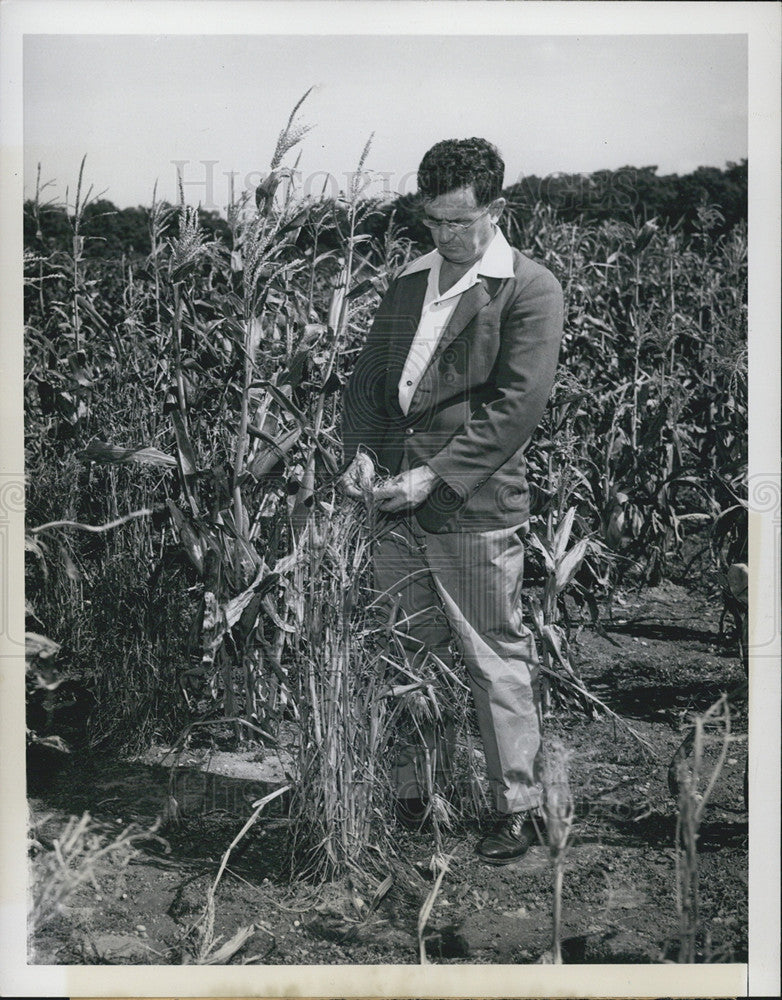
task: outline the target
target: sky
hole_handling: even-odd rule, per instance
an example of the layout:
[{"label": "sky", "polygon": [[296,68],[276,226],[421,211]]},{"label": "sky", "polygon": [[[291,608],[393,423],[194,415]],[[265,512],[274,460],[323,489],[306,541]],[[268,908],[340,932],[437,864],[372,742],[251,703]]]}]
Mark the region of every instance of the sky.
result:
[{"label": "sky", "polygon": [[701,165],[722,167],[747,155],[747,48],[743,35],[502,36],[376,35],[116,35],[27,35],[24,45],[25,196],[32,196],[39,161],[42,180],[55,182],[46,192],[63,198],[67,184],[72,196],[82,156],[86,154],[85,181],[118,206],[149,205],[156,180],[160,197],[175,201],[179,161],[187,200],[218,210],[228,202],[228,173],[235,172],[234,190],[252,189],[268,168],[276,138],[297,100],[312,86],[298,120],[312,128],[300,143],[300,183],[308,194],[343,189],[370,135],[374,135],[366,167],[376,172],[370,194],[415,190],[415,169],[426,149],[442,138],[481,135],[495,142],[506,159],[506,184],[528,176],[656,164],[659,174],[688,172]]}]

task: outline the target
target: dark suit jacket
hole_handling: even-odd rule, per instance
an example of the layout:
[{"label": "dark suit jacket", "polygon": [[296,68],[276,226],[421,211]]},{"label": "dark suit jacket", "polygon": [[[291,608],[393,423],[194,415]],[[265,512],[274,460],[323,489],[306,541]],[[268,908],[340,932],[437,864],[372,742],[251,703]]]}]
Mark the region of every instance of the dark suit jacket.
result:
[{"label": "dark suit jacket", "polygon": [[345,459],[351,459],[362,444],[389,474],[428,463],[439,478],[432,494],[414,512],[421,527],[427,532],[482,531],[522,524],[529,517],[529,498],[524,451],[543,413],[554,379],[563,327],[563,299],[560,284],[546,268],[513,249],[514,278],[481,277],[480,283],[463,292],[405,415],[398,404],[398,384],[420,317],[429,273],[424,269],[391,281],[344,392],[342,422]]}]

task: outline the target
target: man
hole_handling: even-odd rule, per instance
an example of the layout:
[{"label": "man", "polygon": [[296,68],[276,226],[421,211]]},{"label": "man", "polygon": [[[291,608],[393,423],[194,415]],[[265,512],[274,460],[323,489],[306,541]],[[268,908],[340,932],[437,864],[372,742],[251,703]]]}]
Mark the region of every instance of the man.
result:
[{"label": "man", "polygon": [[[412,262],[389,285],[344,393],[343,436],[346,459],[353,459],[342,481],[349,496],[361,496],[361,478],[370,455],[378,471],[392,476],[373,491],[377,508],[388,519],[374,552],[375,586],[400,601],[407,646],[414,659],[430,654],[451,665],[450,638],[460,645],[473,696],[498,818],[493,830],[477,844],[478,854],[489,863],[504,864],[521,858],[536,837],[533,815],[542,799],[537,770],[540,743],[540,720],[536,684],[538,664],[533,636],[521,619],[520,595],[523,565],[523,538],[530,511],[523,453],[543,413],[554,379],[563,325],[562,290],[550,271],[511,248],[496,225],[506,203],[501,195],[505,165],[495,147],[482,138],[441,141],[426,153],[417,172],[424,222],[431,232],[436,249]],[[395,776],[401,816],[423,817],[431,785],[422,774],[421,751],[397,762]],[[447,774],[450,752],[447,740],[440,746],[426,737],[435,770]]]}]

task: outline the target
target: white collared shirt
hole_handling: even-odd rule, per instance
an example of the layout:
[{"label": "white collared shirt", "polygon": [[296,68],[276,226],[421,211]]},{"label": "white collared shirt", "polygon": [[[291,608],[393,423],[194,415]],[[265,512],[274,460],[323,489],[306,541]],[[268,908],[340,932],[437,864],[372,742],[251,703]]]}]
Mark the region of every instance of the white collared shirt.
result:
[{"label": "white collared shirt", "polygon": [[413,396],[431,360],[440,339],[463,293],[480,281],[480,276],[506,278],[514,276],[512,250],[498,227],[482,257],[445,293],[439,294],[439,280],[443,257],[435,250],[415,260],[402,272],[404,276],[423,270],[429,271],[426,291],[419,324],[415,334],[403,369],[398,388],[398,400],[403,413],[407,414]]}]

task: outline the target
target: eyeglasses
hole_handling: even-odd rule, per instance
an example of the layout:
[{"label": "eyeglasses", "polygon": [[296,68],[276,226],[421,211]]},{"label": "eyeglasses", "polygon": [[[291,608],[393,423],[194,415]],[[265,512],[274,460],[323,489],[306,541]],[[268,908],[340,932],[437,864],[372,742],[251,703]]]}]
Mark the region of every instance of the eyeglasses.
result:
[{"label": "eyeglasses", "polygon": [[489,208],[482,212],[474,219],[467,223],[458,222],[446,220],[437,220],[425,215],[421,219],[422,223],[431,231],[444,229],[451,234],[461,234],[471,227],[484,216],[489,214]]}]

